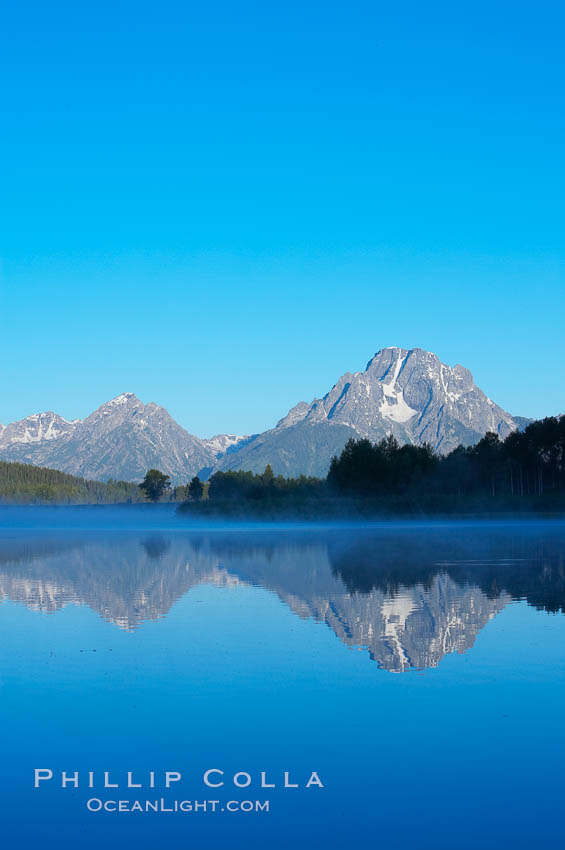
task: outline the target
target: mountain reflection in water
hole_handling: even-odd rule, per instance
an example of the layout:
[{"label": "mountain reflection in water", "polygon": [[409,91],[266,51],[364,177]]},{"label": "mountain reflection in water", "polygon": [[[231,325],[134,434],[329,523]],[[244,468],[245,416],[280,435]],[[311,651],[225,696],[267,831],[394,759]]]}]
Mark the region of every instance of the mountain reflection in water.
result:
[{"label": "mountain reflection in water", "polygon": [[226,531],[111,535],[70,532],[22,535],[0,538],[0,598],[19,602],[36,611],[53,612],[68,604],[86,605],[120,628],[130,630],[167,615],[176,600],[201,583],[223,587],[254,585],[276,594],[297,616],[326,623],[347,646],[366,648],[380,668],[396,672],[437,666],[446,654],[469,650],[481,628],[510,602],[521,598],[537,608],[555,612],[565,610],[565,532],[557,525],[541,534],[532,527],[453,528],[388,528],[352,531]]}]

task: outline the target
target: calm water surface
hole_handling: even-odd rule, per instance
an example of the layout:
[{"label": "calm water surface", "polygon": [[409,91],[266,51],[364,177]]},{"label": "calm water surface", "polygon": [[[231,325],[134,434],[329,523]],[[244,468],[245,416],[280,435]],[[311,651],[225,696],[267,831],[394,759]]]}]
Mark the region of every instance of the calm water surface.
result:
[{"label": "calm water surface", "polygon": [[[6,848],[135,848],[151,850],[235,848],[520,848],[563,846],[565,675],[565,524],[557,521],[518,523],[386,523],[363,526],[192,526],[162,508],[0,509],[0,721],[1,737],[0,820]],[[216,812],[88,812],[86,804],[91,798],[109,800],[219,801]],[[228,801],[269,801],[269,812],[225,812]],[[225,788],[206,788],[201,776],[209,768],[224,770]],[[34,768],[52,769],[55,779],[33,788]],[[61,771],[79,772],[79,788],[61,788]],[[165,790],[161,779],[165,770],[182,772],[182,781]],[[240,770],[253,778],[249,788],[235,788],[229,779]],[[325,787],[303,787],[314,770]],[[120,789],[102,788],[104,770]],[[127,770],[144,788],[127,789]],[[285,770],[298,788],[283,788]],[[276,788],[261,788],[261,771]],[[149,788],[149,771],[155,772],[157,788]],[[95,788],[88,789],[88,771],[94,771]]]}]

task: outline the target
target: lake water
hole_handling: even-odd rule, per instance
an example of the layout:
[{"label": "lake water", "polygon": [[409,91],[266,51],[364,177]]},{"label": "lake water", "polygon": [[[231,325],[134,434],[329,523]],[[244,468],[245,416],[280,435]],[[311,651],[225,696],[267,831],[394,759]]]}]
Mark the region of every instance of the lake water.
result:
[{"label": "lake water", "polygon": [[[563,799],[565,688],[565,524],[561,522],[376,523],[363,526],[195,526],[162,507],[0,509],[0,716],[1,725],[0,826],[5,848],[134,848],[154,850],[225,848],[474,848],[563,847]],[[119,801],[174,809],[174,801],[190,801],[193,811],[88,811],[100,805],[117,806]],[[246,801],[269,805],[269,811],[240,811]],[[34,788],[35,768],[54,773]],[[183,778],[163,787],[166,770]],[[214,768],[209,780],[225,786],[205,786],[202,775]],[[61,787],[62,771],[73,779]]]}]

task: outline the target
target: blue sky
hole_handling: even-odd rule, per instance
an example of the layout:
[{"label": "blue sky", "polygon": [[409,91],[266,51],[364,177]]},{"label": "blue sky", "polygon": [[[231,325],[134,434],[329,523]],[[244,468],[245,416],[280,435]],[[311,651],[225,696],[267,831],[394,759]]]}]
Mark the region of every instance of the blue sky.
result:
[{"label": "blue sky", "polygon": [[465,364],[488,395],[512,413],[535,417],[565,411],[564,116],[563,10],[560,3],[242,3],[170,4],[107,2],[14,4],[5,10],[0,37],[1,176],[0,239],[1,422],[51,408],[72,419],[125,390],[161,404],[187,429],[203,437],[222,431],[244,433],[267,429],[297,401],[325,393],[344,371],[361,369],[376,350],[389,345],[429,348],[448,364]]}]

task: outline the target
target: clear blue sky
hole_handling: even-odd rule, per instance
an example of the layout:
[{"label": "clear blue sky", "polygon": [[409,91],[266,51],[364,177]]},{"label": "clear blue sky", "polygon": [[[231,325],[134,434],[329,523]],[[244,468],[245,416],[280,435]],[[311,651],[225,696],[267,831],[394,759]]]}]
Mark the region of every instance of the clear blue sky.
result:
[{"label": "clear blue sky", "polygon": [[564,198],[565,118],[562,4],[506,2],[184,3],[24,3],[5,7],[0,34],[1,181],[0,242],[1,423],[51,408],[72,419],[125,390],[161,404],[187,429],[203,437],[220,431],[253,432],[269,427],[295,403],[325,393],[344,371],[362,369],[375,350],[390,345],[427,348],[451,365],[460,362],[472,371],[479,386],[510,412],[533,417],[565,411],[565,347]]}]

